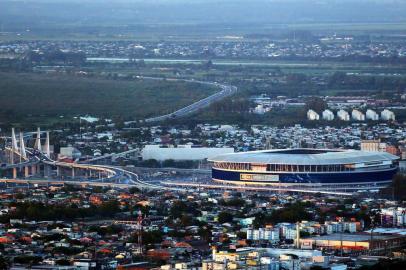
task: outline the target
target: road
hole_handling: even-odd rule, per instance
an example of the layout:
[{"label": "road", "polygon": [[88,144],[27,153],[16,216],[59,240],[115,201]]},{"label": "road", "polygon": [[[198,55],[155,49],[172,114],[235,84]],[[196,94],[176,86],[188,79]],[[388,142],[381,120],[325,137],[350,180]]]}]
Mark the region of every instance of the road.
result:
[{"label": "road", "polygon": [[[43,153],[34,154],[34,150],[27,147],[26,151],[29,156],[25,162],[5,166],[7,169],[20,166],[25,166],[35,164],[43,164],[54,167],[62,167],[70,169],[87,170],[97,171],[106,175],[105,177],[96,179],[78,178],[70,180],[54,179],[35,179],[31,178],[17,179],[1,179],[0,182],[15,183],[21,183],[42,184],[46,183],[59,184],[89,185],[94,186],[105,186],[123,188],[134,187],[150,189],[179,190],[179,188],[166,187],[143,181],[139,178],[138,174],[135,173],[116,166],[100,165],[72,163],[56,161],[48,157]],[[134,151],[132,150],[128,152]]]},{"label": "road", "polygon": [[128,155],[128,154],[139,153],[140,151],[140,149],[136,148],[138,149],[133,149],[118,153],[113,153],[97,157],[86,160],[85,162],[92,162],[105,159],[112,158],[122,157]]},{"label": "road", "polygon": [[237,87],[229,85],[221,84],[214,82],[209,82],[193,80],[181,79],[176,79],[170,78],[170,79],[151,77],[147,77],[139,76],[138,78],[142,79],[155,80],[178,81],[182,81],[186,82],[204,84],[218,87],[222,90],[218,92],[205,98],[193,103],[174,112],[167,114],[159,116],[148,118],[144,121],[148,123],[153,122],[157,122],[166,120],[171,119],[183,117],[191,114],[209,106],[213,103],[221,100],[237,92]]},{"label": "road", "polygon": [[[352,193],[339,191],[321,190],[304,189],[292,187],[260,187],[233,185],[227,185],[211,183],[195,183],[188,181],[184,182],[170,181],[160,181],[156,183],[152,183],[141,179],[138,174],[116,166],[69,163],[63,162],[55,161],[46,156],[42,153],[39,155],[33,155],[29,149],[27,153],[31,155],[29,160],[56,167],[63,167],[72,169],[92,170],[105,173],[106,177],[94,180],[85,178],[76,180],[42,179],[0,179],[0,182],[9,183],[40,184],[50,183],[51,184],[64,184],[113,187],[118,188],[125,188],[136,187],[142,189],[149,189],[177,191],[183,191],[190,188],[236,190],[267,191],[272,191],[308,193],[312,193],[331,194],[347,196],[352,195]],[[208,170],[199,170],[194,169],[190,170],[184,170],[188,172],[207,174]]]},{"label": "road", "polygon": [[170,186],[172,187],[177,186],[187,188],[215,189],[228,190],[236,190],[265,191],[267,192],[272,191],[279,192],[277,191],[284,192],[296,192],[300,193],[323,194],[340,195],[344,196],[348,196],[353,195],[353,193],[347,192],[336,191],[304,189],[292,188],[287,187],[285,188],[267,186],[265,187],[256,186],[258,187],[252,186],[233,185],[213,184],[192,183],[180,182],[175,182],[169,181],[171,182],[160,182],[164,186]]},{"label": "road", "polygon": [[[57,180],[43,180],[44,182],[76,184],[83,185],[105,186],[122,187],[128,187],[135,186],[141,188],[159,188],[161,187],[152,184],[146,183],[140,180],[137,174],[134,173],[115,166],[99,165],[85,164],[71,163],[55,161],[51,159],[42,153],[41,152],[40,156],[32,156],[40,162],[47,165],[72,169],[92,170],[106,173],[108,177],[96,180],[98,181],[78,180],[67,181],[65,180],[61,181]],[[34,183],[38,180],[32,180]],[[27,152],[31,154],[31,151],[27,151]]]}]

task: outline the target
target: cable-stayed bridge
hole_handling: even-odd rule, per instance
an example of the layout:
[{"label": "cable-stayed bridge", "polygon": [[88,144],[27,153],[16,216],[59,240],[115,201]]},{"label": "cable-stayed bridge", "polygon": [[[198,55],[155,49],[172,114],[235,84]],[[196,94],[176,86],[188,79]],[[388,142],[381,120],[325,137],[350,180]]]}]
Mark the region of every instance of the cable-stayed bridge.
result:
[{"label": "cable-stayed bridge", "polygon": [[[137,174],[115,166],[74,163],[52,160],[51,155],[49,131],[42,131],[38,128],[36,132],[21,132],[17,135],[13,127],[10,137],[1,137],[4,141],[4,148],[2,152],[3,162],[0,167],[3,177],[0,182],[7,183],[15,183],[38,184],[48,183],[61,184],[72,184],[98,186],[125,187],[136,186],[134,187],[154,189],[163,187],[141,181]],[[27,142],[34,139],[34,143],[32,147],[27,147]]]},{"label": "cable-stayed bridge", "polygon": [[[176,182],[172,181],[154,181],[154,183],[145,181],[139,177],[139,174],[117,166],[89,164],[92,162],[96,162],[100,159],[127,155],[139,151],[138,149],[131,150],[121,153],[108,155],[89,160],[85,163],[73,163],[54,160],[51,158],[50,139],[48,131],[42,131],[38,128],[36,132],[19,132],[18,136],[13,127],[10,137],[1,137],[4,141],[4,146],[0,158],[3,160],[0,167],[0,173],[3,177],[0,179],[0,183],[11,184],[10,183],[32,185],[66,185],[64,184],[87,186],[100,186],[116,188],[123,188],[136,187],[142,189],[154,189],[179,191],[183,190],[198,189],[237,190],[241,191],[276,192],[315,193],[342,195],[351,195],[352,193],[343,192],[339,194],[333,191],[327,190],[295,189],[284,189],[268,187],[264,187],[220,185],[217,183],[195,183],[191,181]],[[210,173],[206,170],[185,169],[181,171],[187,172],[189,171],[193,174],[199,172]],[[30,141],[34,141],[32,147],[28,147]],[[175,168],[165,169],[173,171]],[[141,175],[143,170],[138,170]]]}]

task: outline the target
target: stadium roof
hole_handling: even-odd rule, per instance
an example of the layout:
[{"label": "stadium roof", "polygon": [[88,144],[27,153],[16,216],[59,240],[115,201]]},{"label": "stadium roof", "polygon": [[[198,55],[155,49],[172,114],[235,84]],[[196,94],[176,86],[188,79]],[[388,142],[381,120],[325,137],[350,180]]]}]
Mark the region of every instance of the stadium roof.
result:
[{"label": "stadium roof", "polygon": [[306,165],[321,165],[344,164],[385,161],[390,161],[397,160],[398,157],[386,152],[372,152],[353,150],[340,150],[299,148],[297,149],[290,149],[268,150],[223,154],[209,159],[210,161],[215,162],[251,163],[268,164],[283,164]]}]

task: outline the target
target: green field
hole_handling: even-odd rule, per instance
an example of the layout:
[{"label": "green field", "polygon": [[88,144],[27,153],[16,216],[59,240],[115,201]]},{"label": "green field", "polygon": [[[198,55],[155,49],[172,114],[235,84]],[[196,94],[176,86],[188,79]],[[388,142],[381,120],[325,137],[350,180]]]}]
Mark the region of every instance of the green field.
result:
[{"label": "green field", "polygon": [[[223,37],[229,35],[244,36],[244,41],[254,41],[261,40],[261,38],[256,38],[250,35],[262,34],[266,35],[277,32],[288,33],[295,31],[309,31],[313,33],[353,35],[361,35],[370,34],[382,39],[384,35],[401,37],[405,35],[406,31],[406,22],[402,21],[400,22],[373,22],[369,23],[353,22],[348,23],[344,22],[294,23],[279,23],[238,25],[231,27],[218,24],[169,23],[161,24],[157,23],[153,24],[132,24],[128,26],[112,23],[108,24],[83,25],[79,23],[63,24],[65,23],[57,23],[45,26],[39,29],[0,32],[0,41],[19,40],[55,40],[106,41],[133,40],[140,41],[159,41],[162,39],[184,41],[221,41],[236,42],[232,40]],[[59,29],[64,29],[63,33]]]},{"label": "green field", "polygon": [[146,117],[167,113],[205,97],[216,91],[215,88],[194,83],[160,81],[144,80],[129,81],[125,80],[113,80],[97,78],[86,78],[67,75],[54,75],[19,73],[0,73],[0,119],[3,123],[13,121],[19,122],[40,117],[42,118],[69,117],[88,114],[95,116],[110,117],[119,116],[131,119],[142,119]]}]

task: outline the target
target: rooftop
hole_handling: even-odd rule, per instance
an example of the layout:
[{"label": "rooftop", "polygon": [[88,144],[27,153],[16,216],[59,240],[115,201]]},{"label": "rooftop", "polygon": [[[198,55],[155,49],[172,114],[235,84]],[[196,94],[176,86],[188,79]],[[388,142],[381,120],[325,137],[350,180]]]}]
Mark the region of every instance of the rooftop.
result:
[{"label": "rooftop", "polygon": [[[318,240],[322,240],[339,241],[343,240],[344,241],[365,242],[370,242],[371,238],[370,234],[366,234],[360,233],[356,234],[342,233],[344,234],[336,233],[335,234],[323,235],[315,237],[307,238],[305,239]],[[404,236],[394,235],[386,235],[374,234],[373,236],[373,240],[388,240],[398,238]]]},{"label": "rooftop", "polygon": [[321,165],[344,164],[349,164],[369,162],[388,161],[398,160],[398,157],[386,152],[372,152],[353,150],[342,150],[320,149],[296,148],[298,149],[286,149],[268,150],[222,154],[210,159],[213,162],[224,162],[247,163],[274,164],[284,164],[307,165]]}]

